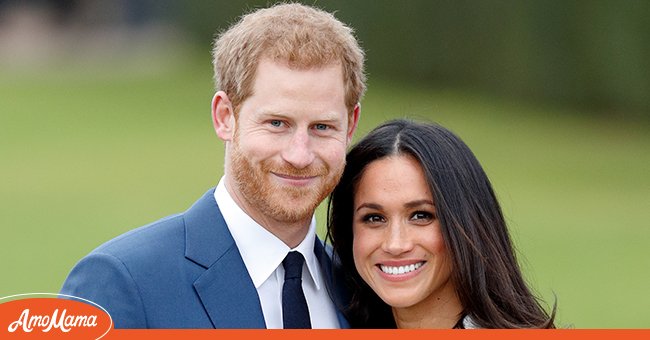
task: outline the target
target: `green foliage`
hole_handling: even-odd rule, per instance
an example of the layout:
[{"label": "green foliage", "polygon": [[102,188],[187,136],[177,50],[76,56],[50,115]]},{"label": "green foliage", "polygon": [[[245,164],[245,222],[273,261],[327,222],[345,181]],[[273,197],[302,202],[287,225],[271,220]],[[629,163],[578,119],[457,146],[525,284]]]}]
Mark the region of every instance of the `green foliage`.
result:
[{"label": "green foliage", "polygon": [[[477,91],[510,99],[522,100],[532,103],[553,103],[571,106],[583,112],[615,118],[621,116],[641,116],[647,119],[650,111],[650,22],[647,18],[650,8],[650,1],[622,0],[573,1],[555,0],[499,0],[495,1],[443,0],[412,0],[404,1],[382,0],[311,0],[302,2],[336,12],[336,16],[354,28],[368,53],[368,69],[370,74],[446,88]],[[196,0],[177,3],[168,14],[193,33],[202,48],[208,45],[215,31],[224,29],[241,15],[243,10],[265,6],[274,1],[215,1]]]}]

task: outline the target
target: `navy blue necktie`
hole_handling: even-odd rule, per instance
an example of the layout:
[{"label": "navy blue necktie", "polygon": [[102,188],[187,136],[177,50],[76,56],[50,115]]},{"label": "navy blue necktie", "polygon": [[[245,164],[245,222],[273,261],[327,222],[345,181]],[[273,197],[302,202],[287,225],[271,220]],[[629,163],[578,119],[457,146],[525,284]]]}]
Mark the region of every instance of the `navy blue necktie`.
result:
[{"label": "navy blue necktie", "polygon": [[283,329],[310,329],[311,325],[308,307],[303,291],[301,283],[302,268],[304,261],[302,254],[296,251],[288,252],[288,254],[282,262],[285,272],[284,283],[282,291],[282,303]]}]

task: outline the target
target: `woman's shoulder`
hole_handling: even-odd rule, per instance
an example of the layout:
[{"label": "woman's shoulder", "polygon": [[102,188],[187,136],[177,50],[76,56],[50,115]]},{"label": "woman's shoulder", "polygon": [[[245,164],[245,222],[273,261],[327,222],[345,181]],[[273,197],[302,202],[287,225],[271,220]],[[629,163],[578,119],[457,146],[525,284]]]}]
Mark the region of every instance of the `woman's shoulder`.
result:
[{"label": "woman's shoulder", "polygon": [[477,324],[476,324],[472,318],[468,315],[464,315],[457,323],[453,328],[456,329],[477,329],[482,328]]}]

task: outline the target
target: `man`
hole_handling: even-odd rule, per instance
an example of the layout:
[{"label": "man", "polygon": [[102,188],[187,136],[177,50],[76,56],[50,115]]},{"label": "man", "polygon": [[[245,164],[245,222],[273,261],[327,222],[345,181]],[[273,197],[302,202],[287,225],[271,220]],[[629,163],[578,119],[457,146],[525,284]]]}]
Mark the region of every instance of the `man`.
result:
[{"label": "man", "polygon": [[[332,263],[315,232],[314,210],[339,181],[344,165],[346,149],[351,140],[359,118],[359,101],[364,91],[363,54],[350,29],[326,12],[298,4],[283,4],[248,14],[216,39],[213,54],[217,92],[212,100],[212,119],[217,136],[225,142],[225,174],[215,189],[211,189],[187,211],[134,230],[101,245],[77,264],[64,283],[61,293],[86,298],[106,308],[118,328],[290,328],[295,327],[336,328],[349,326],[340,311],[345,302],[332,282]],[[285,289],[292,292],[303,288],[296,301],[285,297]],[[299,311],[309,312],[305,318]]]}]

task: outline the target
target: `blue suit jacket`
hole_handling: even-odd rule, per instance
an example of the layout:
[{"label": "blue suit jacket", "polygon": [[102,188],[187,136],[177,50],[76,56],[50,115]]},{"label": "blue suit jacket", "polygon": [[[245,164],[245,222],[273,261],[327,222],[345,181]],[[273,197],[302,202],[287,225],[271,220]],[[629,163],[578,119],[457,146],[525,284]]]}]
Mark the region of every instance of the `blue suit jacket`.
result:
[{"label": "blue suit jacket", "polygon": [[[109,312],[117,328],[266,328],[258,295],[231,234],[213,197],[214,187],[184,213],[168,217],[124,234],[103,244],[77,263],[64,283],[60,293],[81,297],[96,302]],[[330,294],[337,309],[345,305],[345,292],[334,290],[331,260],[321,242],[317,240],[313,249],[320,263]],[[337,313],[342,328],[350,327],[339,309]]]}]

